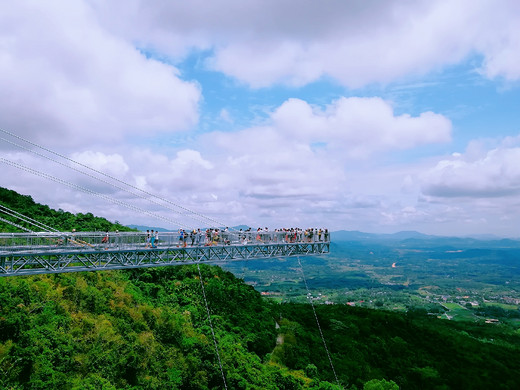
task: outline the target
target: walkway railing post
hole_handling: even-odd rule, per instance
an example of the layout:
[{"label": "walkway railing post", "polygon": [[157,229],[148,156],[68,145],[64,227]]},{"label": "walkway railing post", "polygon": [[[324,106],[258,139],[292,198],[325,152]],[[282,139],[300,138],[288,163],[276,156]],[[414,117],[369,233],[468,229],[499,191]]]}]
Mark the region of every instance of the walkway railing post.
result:
[{"label": "walkway railing post", "polygon": [[[66,232],[44,233],[0,233],[0,276],[65,272],[159,266],[164,265],[177,265],[181,261],[186,262],[201,261],[216,263],[229,260],[242,260],[252,258],[266,258],[287,257],[299,255],[319,255],[328,253],[330,249],[330,236],[323,236],[311,239],[297,232],[288,233],[284,231],[270,232],[226,232],[220,236],[220,240],[200,240],[200,245],[191,244],[191,238],[186,243],[179,241],[179,232],[161,232],[158,248],[151,248],[146,245],[143,232],[121,232],[109,233],[109,243],[103,242],[106,232]],[[200,237],[206,237],[204,231]]]}]

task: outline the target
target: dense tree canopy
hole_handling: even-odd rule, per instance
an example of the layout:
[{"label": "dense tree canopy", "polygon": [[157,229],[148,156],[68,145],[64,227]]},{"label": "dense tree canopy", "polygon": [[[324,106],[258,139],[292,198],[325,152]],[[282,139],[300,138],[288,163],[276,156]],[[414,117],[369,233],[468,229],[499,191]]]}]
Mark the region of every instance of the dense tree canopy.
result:
[{"label": "dense tree canopy", "polygon": [[[34,202],[31,196],[18,194],[17,192],[0,187],[0,204],[21,214],[60,231],[70,231],[75,228],[78,231],[112,231],[116,230],[123,231],[130,231],[131,229],[118,223],[113,223],[103,218],[94,216],[92,213],[80,213],[74,214],[60,210],[54,210],[45,205]],[[0,211],[0,217],[30,230],[37,231],[41,230],[19,219]],[[23,232],[23,230],[6,222],[0,220],[0,232]]]},{"label": "dense tree canopy", "polygon": [[[310,306],[301,304],[279,304],[266,301],[250,286],[218,267],[201,265],[201,273],[211,318],[209,323],[197,266],[181,266],[132,270],[0,278],[0,388],[61,389],[142,389],[180,388],[185,389],[214,389],[224,387],[212,334],[212,324],[226,382],[230,389],[300,389],[304,388],[335,389],[340,388],[334,376]],[[501,333],[497,327],[446,322],[416,314],[410,315],[336,305],[319,305],[316,310],[341,387],[354,389],[371,388],[394,388],[395,383],[403,389],[517,388],[520,383],[520,344],[518,335]]]},{"label": "dense tree canopy", "polygon": [[2,388],[60,389],[109,388],[161,389],[165,388],[202,389],[223,388],[223,381],[210,327],[213,325],[226,382],[231,389],[266,389],[317,387],[321,383],[307,378],[303,372],[287,369],[282,362],[274,363],[268,357],[275,345],[277,334],[271,308],[256,291],[220,268],[202,265],[201,272],[211,314],[211,324],[208,320],[197,266],[184,266],[145,270],[83,273],[0,278],[0,357],[2,373],[0,380]]}]

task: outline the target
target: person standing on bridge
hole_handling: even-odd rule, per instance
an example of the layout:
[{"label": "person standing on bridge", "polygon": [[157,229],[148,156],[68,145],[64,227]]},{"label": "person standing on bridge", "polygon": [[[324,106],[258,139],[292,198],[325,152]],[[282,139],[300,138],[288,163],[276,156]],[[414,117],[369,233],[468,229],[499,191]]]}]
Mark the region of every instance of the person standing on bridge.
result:
[{"label": "person standing on bridge", "polygon": [[109,236],[109,232],[107,231],[105,235],[102,239],[101,242],[105,244],[105,250],[108,250]]},{"label": "person standing on bridge", "polygon": [[179,229],[178,234],[179,234],[178,239],[178,243],[177,247],[180,247],[178,246],[182,245],[184,235],[184,231],[181,229]]},{"label": "person standing on bridge", "polygon": [[151,248],[154,248],[155,240],[154,230],[152,228],[151,233],[150,244]]},{"label": "person standing on bridge", "polygon": [[158,247],[159,237],[159,233],[157,229],[155,232],[154,238],[153,236],[154,242],[155,243],[151,246],[154,248],[157,248]]},{"label": "person standing on bridge", "polygon": [[199,246],[200,246],[202,238],[202,233],[200,228],[199,228],[196,233],[196,245]]},{"label": "person standing on bridge", "polygon": [[212,235],[211,230],[209,227],[205,232],[205,246],[207,246],[211,245],[211,237]]},{"label": "person standing on bridge", "polygon": [[182,245],[183,247],[187,247],[188,232],[184,230],[183,231],[183,240]]},{"label": "person standing on bridge", "polygon": [[149,229],[147,229],[146,233],[145,244],[145,248],[148,248],[150,245],[151,238]]}]

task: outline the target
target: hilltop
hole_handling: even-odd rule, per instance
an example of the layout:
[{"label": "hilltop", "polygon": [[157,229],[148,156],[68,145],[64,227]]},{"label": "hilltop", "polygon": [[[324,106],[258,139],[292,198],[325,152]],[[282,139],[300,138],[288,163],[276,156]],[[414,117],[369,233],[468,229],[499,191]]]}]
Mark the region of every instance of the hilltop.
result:
[{"label": "hilltop", "polygon": [[[15,191],[0,187],[0,204],[37,221],[60,231],[70,231],[75,228],[78,231],[129,231],[136,230],[117,223],[113,223],[104,218],[95,216],[91,213],[79,213],[75,214],[61,210],[55,210],[46,205],[36,203],[30,195],[21,195]],[[0,216],[4,219],[17,224],[27,229],[31,230],[35,229],[34,226],[13,216],[0,212]],[[23,232],[23,230],[4,221],[0,220],[0,232]]]}]

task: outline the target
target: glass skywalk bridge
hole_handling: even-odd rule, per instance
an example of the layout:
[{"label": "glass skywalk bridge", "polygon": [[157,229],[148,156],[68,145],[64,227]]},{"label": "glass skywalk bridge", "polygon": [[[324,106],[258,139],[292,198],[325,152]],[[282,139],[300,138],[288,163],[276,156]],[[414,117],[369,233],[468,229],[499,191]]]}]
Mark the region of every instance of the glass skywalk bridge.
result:
[{"label": "glass skywalk bridge", "polygon": [[182,236],[177,232],[160,232],[157,240],[149,238],[146,233],[137,232],[68,232],[46,233],[0,233],[0,276],[7,276],[117,269],[152,267],[193,263],[217,263],[226,261],[327,254],[330,250],[330,236],[325,230],[307,235],[302,231],[289,232],[283,231],[220,231],[216,234],[197,231],[193,233],[188,232]]}]

